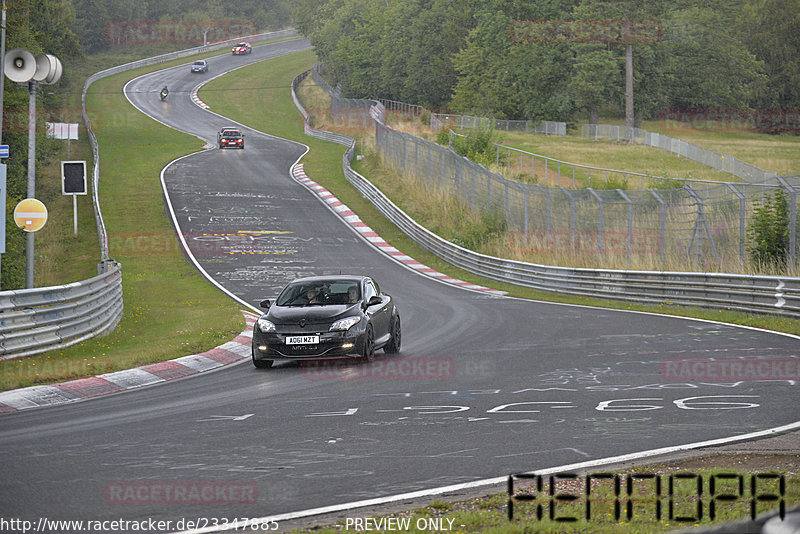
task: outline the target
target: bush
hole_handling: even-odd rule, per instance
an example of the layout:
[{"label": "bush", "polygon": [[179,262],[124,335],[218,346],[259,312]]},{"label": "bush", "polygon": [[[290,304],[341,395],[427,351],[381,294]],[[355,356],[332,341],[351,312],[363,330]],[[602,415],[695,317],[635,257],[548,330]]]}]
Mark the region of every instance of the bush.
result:
[{"label": "bush", "polygon": [[788,198],[782,189],[778,189],[762,204],[757,201],[751,224],[748,233],[752,242],[749,248],[750,259],[757,267],[774,267],[780,269],[785,268],[789,251],[789,230],[790,224]]},{"label": "bush", "polygon": [[494,161],[495,149],[493,145],[494,131],[492,128],[479,128],[474,135],[460,136],[453,136],[450,140],[451,148],[458,154],[467,158],[476,163],[487,165]]}]

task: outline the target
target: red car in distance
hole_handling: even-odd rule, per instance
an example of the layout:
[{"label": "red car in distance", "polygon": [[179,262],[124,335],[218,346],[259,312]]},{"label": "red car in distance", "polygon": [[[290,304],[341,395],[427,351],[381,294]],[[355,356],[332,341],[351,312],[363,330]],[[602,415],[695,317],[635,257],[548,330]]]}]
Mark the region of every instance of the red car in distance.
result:
[{"label": "red car in distance", "polygon": [[246,42],[241,42],[237,44],[232,48],[232,55],[243,55],[252,53],[252,48],[250,44]]}]

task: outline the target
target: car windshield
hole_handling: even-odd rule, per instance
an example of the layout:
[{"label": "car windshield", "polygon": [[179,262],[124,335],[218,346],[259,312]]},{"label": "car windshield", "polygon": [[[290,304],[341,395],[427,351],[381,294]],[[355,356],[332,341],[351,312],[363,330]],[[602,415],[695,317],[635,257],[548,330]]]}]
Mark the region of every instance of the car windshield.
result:
[{"label": "car windshield", "polygon": [[203,61],[197,61],[193,64],[196,66],[204,66],[205,64],[205,62]]},{"label": "car windshield", "polygon": [[334,280],[325,282],[315,281],[310,281],[293,283],[286,287],[276,300],[276,305],[292,307],[305,306],[346,305],[351,305],[357,303],[361,296],[358,282],[351,280]]},{"label": "car windshield", "polygon": [[222,133],[223,136],[230,136],[234,137],[239,136],[241,135],[239,131],[237,130],[224,130]]}]

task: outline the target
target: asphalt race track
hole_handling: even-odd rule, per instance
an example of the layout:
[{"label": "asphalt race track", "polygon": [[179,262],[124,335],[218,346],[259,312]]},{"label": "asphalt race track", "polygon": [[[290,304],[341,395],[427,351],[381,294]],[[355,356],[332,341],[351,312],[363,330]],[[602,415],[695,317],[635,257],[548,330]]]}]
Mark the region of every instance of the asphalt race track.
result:
[{"label": "asphalt race track", "polygon": [[[447,285],[412,272],[381,254],[352,231],[318,199],[289,176],[289,168],[307,149],[302,145],[246,129],[245,150],[210,149],[178,160],[164,170],[163,179],[180,230],[203,271],[244,302],[255,305],[298,275],[366,272],[399,303],[403,328],[402,352],[394,357],[380,355],[374,363],[331,369],[285,364],[270,370],[257,370],[248,362],[183,380],[67,405],[0,415],[0,516],[27,519],[155,519],[262,517],[667,447],[752,433],[791,424],[798,419],[800,388],[793,380],[722,380],[702,375],[711,358],[753,364],[774,361],[800,358],[800,343],[794,337],[700,321],[489,296]],[[166,124],[205,139],[214,147],[218,128],[233,123],[192,104],[189,92],[204,80],[242,64],[308,48],[305,39],[258,46],[249,57],[211,57],[209,75],[192,75],[187,65],[139,77],[126,85],[126,93],[135,106]],[[214,489],[197,504],[187,504],[177,492],[204,484]],[[171,92],[167,102],[160,102],[156,93],[167,82]],[[678,365],[681,359],[695,360],[698,365]]]}]

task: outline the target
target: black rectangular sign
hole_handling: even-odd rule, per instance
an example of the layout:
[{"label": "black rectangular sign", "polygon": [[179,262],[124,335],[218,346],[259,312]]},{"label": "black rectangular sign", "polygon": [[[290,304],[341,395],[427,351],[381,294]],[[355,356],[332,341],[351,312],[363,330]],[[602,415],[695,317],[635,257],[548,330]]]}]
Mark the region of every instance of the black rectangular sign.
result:
[{"label": "black rectangular sign", "polygon": [[86,161],[62,161],[62,195],[87,195],[86,169]]}]

